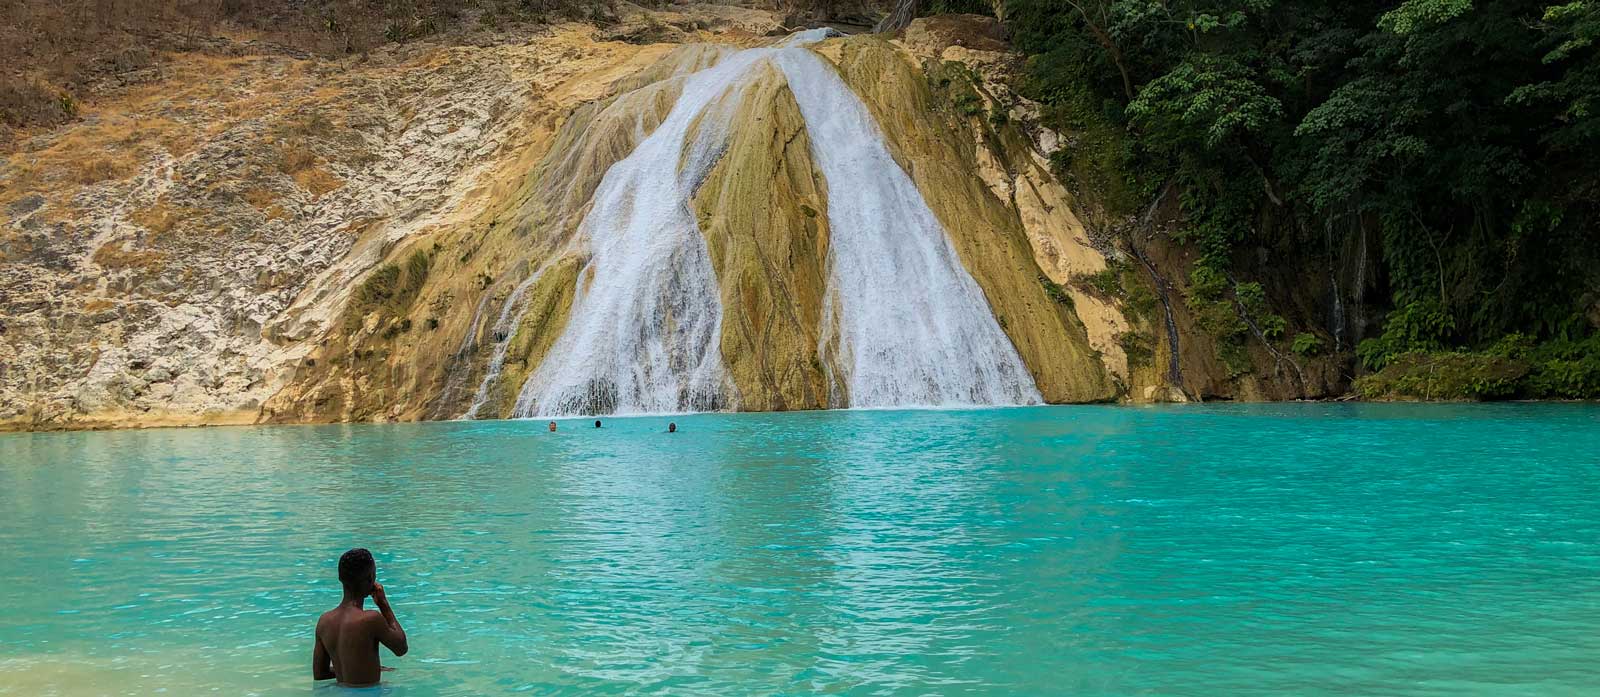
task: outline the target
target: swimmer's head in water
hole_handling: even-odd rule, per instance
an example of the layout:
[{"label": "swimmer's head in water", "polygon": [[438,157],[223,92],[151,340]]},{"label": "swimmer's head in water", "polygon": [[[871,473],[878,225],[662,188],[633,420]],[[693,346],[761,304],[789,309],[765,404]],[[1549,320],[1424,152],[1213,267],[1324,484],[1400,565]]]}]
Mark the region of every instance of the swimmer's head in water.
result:
[{"label": "swimmer's head in water", "polygon": [[554,432],[557,430],[557,426],[556,422],[552,421],[548,424],[549,431]]},{"label": "swimmer's head in water", "polygon": [[596,420],[594,423],[594,427],[597,428],[601,428],[602,424],[601,420]]},{"label": "swimmer's head in water", "polygon": [[676,432],[676,426],[675,422],[669,422],[668,432]]},{"label": "swimmer's head in water", "polygon": [[370,592],[375,581],[375,561],[370,552],[364,548],[353,548],[342,555],[339,561],[338,568],[339,578],[346,591],[359,594],[363,596]]}]

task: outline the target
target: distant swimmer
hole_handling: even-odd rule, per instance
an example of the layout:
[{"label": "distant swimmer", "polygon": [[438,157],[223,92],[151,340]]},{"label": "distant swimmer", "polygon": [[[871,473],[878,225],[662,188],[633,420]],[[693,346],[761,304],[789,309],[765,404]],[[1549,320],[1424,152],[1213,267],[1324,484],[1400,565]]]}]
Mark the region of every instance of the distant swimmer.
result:
[{"label": "distant swimmer", "polygon": [[[343,599],[337,607],[323,614],[316,624],[312,667],[314,680],[336,679],[339,685],[350,687],[365,687],[379,684],[381,671],[389,669],[380,666],[378,645],[386,646],[398,658],[408,652],[407,636],[391,609],[383,586],[376,581],[375,562],[368,549],[356,548],[343,553],[338,564],[338,575],[343,588]],[[377,612],[364,610],[364,598],[372,596]]]},{"label": "distant swimmer", "polygon": [[670,433],[675,433],[677,431],[675,422],[669,422],[668,431]]},{"label": "distant swimmer", "polygon": [[548,430],[551,432],[557,432],[557,426],[556,422],[552,421],[548,425]]},{"label": "distant swimmer", "polygon": [[594,427],[598,429],[602,427],[602,423],[601,420],[596,420],[594,423]]}]

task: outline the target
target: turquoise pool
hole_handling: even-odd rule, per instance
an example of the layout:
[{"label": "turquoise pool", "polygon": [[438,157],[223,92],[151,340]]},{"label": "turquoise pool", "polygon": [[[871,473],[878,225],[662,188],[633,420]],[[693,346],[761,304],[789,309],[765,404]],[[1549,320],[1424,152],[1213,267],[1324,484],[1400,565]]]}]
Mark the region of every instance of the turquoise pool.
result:
[{"label": "turquoise pool", "polygon": [[369,546],[413,646],[382,691],[391,695],[598,694],[1545,695],[1600,694],[1600,407],[1592,405],[1295,405],[1142,408],[1066,407],[940,412],[835,412],[677,417],[680,433],[663,434],[667,418],[610,419],[601,431],[570,419],[551,435],[542,421],[199,429],[0,436],[0,694],[338,694],[309,680],[312,621],[339,599],[334,560],[348,546]]}]

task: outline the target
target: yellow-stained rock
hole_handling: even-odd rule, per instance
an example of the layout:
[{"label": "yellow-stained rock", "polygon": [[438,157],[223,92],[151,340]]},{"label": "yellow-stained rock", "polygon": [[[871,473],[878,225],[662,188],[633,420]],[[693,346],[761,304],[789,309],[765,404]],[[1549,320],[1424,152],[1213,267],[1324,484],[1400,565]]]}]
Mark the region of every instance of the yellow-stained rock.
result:
[{"label": "yellow-stained rock", "polygon": [[815,409],[829,405],[829,391],[818,351],[827,254],[827,216],[821,176],[813,164],[802,117],[786,83],[775,69],[767,66],[755,83],[744,90],[733,120],[738,124],[725,153],[697,192],[694,204],[720,286],[723,314],[721,349],[724,363],[738,391],[740,408],[751,410]]},{"label": "yellow-stained rock", "polygon": [[[495,323],[511,294],[534,270],[549,265],[547,273],[528,290],[521,305],[527,313],[511,332],[503,373],[490,386],[483,416],[508,416],[519,387],[563,329],[578,268],[572,236],[603,173],[660,122],[675,101],[682,75],[715,60],[725,49],[718,47],[641,47],[624,44],[592,44],[568,31],[547,39],[569,59],[549,67],[555,86],[528,108],[525,141],[487,173],[456,216],[397,245],[377,237],[364,242],[392,263],[420,250],[429,255],[434,270],[402,315],[378,317],[373,328],[350,320],[351,307],[262,409],[263,421],[398,420],[457,417],[470,408],[496,347]],[[362,326],[361,331],[339,331],[340,326]]]}]

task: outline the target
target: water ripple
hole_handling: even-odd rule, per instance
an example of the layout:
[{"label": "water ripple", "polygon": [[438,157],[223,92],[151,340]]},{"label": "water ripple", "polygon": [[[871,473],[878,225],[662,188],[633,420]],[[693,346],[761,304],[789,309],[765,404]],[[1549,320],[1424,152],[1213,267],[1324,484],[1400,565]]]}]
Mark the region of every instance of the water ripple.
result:
[{"label": "water ripple", "polygon": [[313,618],[338,600],[333,560],[348,546],[370,546],[414,646],[384,690],[394,695],[567,694],[1385,694],[1584,694],[1600,683],[1600,454],[1600,408],[1581,405],[1278,405],[1135,409],[1103,407],[676,417],[681,433],[660,434],[664,419],[611,419],[598,431],[571,422],[549,435],[539,422],[248,428],[0,436],[0,695],[197,693],[302,694],[312,688],[305,667]]}]

